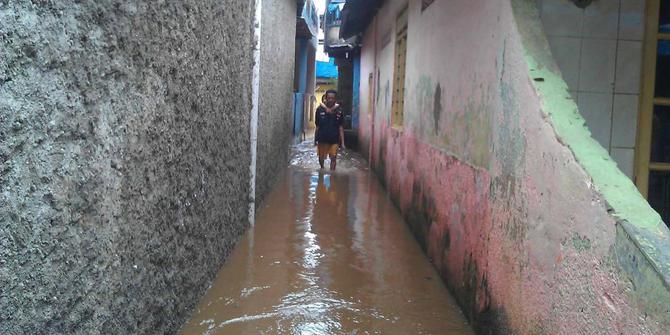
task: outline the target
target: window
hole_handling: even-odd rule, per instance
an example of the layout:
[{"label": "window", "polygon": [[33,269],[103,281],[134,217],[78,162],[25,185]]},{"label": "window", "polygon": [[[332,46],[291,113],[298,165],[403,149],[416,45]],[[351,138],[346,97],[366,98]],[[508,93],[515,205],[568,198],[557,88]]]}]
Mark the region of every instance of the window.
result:
[{"label": "window", "polygon": [[407,42],[407,27],[408,23],[407,8],[405,8],[397,18],[396,25],[395,65],[394,72],[393,92],[392,103],[392,126],[401,128],[403,126],[404,110],[404,92],[406,58]]},{"label": "window", "polygon": [[647,4],[645,41],[640,113],[636,154],[636,184],[641,193],[647,198],[650,204],[662,217],[665,223],[670,224],[670,1],[654,0],[649,0]]}]

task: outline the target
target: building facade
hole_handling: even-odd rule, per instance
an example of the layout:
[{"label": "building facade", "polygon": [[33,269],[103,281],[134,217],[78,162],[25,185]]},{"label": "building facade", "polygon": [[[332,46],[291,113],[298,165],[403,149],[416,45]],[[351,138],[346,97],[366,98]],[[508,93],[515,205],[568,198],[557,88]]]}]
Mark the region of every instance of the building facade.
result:
[{"label": "building facade", "polygon": [[294,98],[293,119],[294,142],[304,141],[309,127],[310,117],[314,114],[314,110],[316,102],[315,92],[316,86],[316,55],[318,44],[318,40],[319,18],[312,0],[308,0],[299,2],[300,13],[298,20],[296,33],[295,52]]},{"label": "building facade", "polygon": [[[644,83],[639,70],[648,65],[639,54],[645,45],[641,36],[642,26],[657,19],[643,16],[645,3],[633,1],[492,1],[451,1],[392,0],[367,2],[349,1],[343,9],[342,38],[360,37],[360,88],[359,139],[362,147],[416,236],[477,329],[482,333],[561,334],[662,334],[669,324],[670,233],[660,217],[650,206],[633,182],[632,162],[642,137],[636,134],[635,122],[644,112]],[[651,161],[650,168],[665,169],[658,161]],[[665,101],[655,96],[653,100],[660,107]],[[663,40],[663,33],[652,34]]]},{"label": "building facade", "polygon": [[360,103],[360,44],[361,40],[359,35],[353,35],[343,39],[341,28],[345,22],[345,17],[343,12],[347,0],[328,0],[326,3],[326,12],[324,15],[324,30],[325,34],[324,43],[324,50],[332,58],[338,69],[338,78],[337,85],[338,97],[345,117],[344,128],[346,145],[350,148],[357,148],[357,141],[359,121],[358,119]]}]

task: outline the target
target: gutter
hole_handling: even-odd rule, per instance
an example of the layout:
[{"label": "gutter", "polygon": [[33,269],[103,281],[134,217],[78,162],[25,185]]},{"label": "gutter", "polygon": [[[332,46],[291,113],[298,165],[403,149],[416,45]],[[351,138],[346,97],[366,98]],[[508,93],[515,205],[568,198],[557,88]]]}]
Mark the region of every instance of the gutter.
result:
[{"label": "gutter", "polygon": [[253,50],[252,87],[252,102],[250,122],[250,148],[251,160],[249,168],[250,175],[249,186],[249,198],[248,217],[250,226],[255,226],[256,184],[257,146],[258,136],[259,103],[260,81],[260,52],[261,32],[262,10],[262,0],[254,0],[255,11],[254,15]]}]

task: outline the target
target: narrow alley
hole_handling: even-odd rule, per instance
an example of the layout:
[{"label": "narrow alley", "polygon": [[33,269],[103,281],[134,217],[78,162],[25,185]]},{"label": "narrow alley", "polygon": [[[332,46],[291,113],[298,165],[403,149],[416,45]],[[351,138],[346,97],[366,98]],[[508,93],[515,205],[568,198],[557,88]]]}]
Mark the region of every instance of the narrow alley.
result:
[{"label": "narrow alley", "polygon": [[457,335],[474,334],[451,296],[374,175],[368,170],[364,159],[354,152],[343,152],[337,171],[319,170],[312,143],[305,142],[293,149],[291,164],[269,196],[265,205],[259,210],[256,225],[247,231],[199,304],[190,320],[181,331],[182,335],[221,334],[444,334]]},{"label": "narrow alley", "polygon": [[[0,335],[138,334],[465,335],[670,335],[670,0],[0,0]],[[338,158],[336,171],[329,171],[325,158]]]}]

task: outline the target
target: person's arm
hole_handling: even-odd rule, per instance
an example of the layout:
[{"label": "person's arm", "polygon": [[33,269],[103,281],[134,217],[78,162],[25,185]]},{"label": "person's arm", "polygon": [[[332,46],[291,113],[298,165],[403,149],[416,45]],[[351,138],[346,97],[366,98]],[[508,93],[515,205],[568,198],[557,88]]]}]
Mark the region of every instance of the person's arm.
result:
[{"label": "person's arm", "polygon": [[318,108],[316,112],[315,123],[314,141],[314,145],[316,146],[318,144],[317,139],[318,132],[319,126],[319,111]]},{"label": "person's arm", "polygon": [[315,127],[314,140],[314,144],[315,146],[318,145],[317,138],[316,134],[318,133],[318,126]]},{"label": "person's arm", "polygon": [[340,107],[340,105],[339,104],[335,104],[335,105],[329,108],[323,103],[321,103],[321,107],[322,107],[327,111],[325,112],[330,113]]},{"label": "person's arm", "polygon": [[344,133],[343,129],[344,121],[344,115],[342,111],[338,109],[337,121],[338,119],[339,132],[340,148],[345,149]]}]

